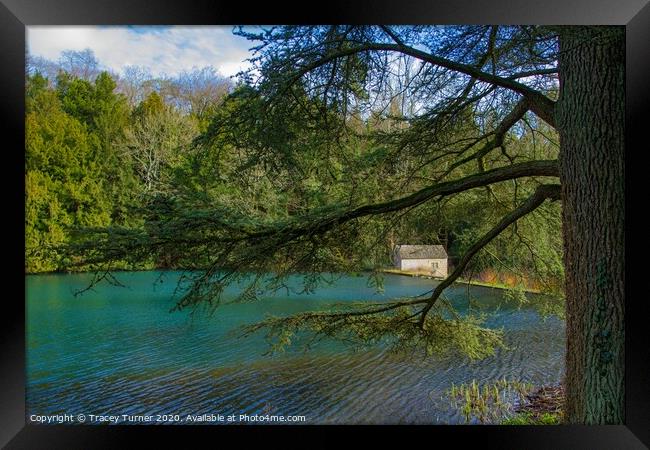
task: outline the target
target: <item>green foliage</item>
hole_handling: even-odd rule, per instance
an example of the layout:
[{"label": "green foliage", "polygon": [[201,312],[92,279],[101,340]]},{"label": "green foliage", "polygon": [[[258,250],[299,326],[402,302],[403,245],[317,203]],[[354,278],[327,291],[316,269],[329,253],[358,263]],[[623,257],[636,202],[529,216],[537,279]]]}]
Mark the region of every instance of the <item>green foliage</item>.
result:
[{"label": "green foliage", "polygon": [[499,424],[503,425],[535,425],[535,422],[530,414],[526,414],[522,413],[523,414],[517,414],[511,417],[504,420]]},{"label": "green foliage", "polygon": [[90,130],[100,130],[107,125],[107,118],[111,117],[110,126],[117,127],[124,124],[126,115],[126,101],[114,93],[116,83],[107,72],[103,72],[95,79],[94,83],[83,79],[73,77],[62,71],[57,80],[57,92],[60,99],[62,109],[68,114],[88,126]]},{"label": "green foliage", "polygon": [[242,334],[247,335],[263,330],[270,345],[269,353],[282,351],[289,345],[297,341],[308,347],[315,342],[326,338],[340,340],[359,347],[381,344],[397,352],[420,352],[429,356],[456,355],[473,359],[480,359],[494,354],[495,349],[503,346],[501,331],[481,327],[483,318],[474,315],[449,317],[441,308],[429,314],[422,327],[415,319],[417,312],[413,307],[397,302],[392,304],[378,305],[372,308],[362,304],[348,305],[344,308],[326,312],[309,312],[286,317],[271,317],[259,323],[243,327]]},{"label": "green foliage", "polygon": [[162,114],[166,107],[162,98],[156,91],[153,91],[134,109],[132,115],[137,120],[141,120],[146,117],[152,115]]},{"label": "green foliage", "polygon": [[68,241],[72,229],[80,227],[100,227],[115,224],[136,224],[137,220],[129,210],[133,208],[134,180],[131,167],[121,159],[114,145],[126,122],[127,112],[124,100],[112,92],[116,83],[106,74],[100,74],[93,83],[60,73],[56,90],[48,87],[45,79],[38,74],[27,78],[26,155],[25,174],[26,178],[26,272],[57,271],[72,262],[61,254],[60,246]]},{"label": "green foliage", "polygon": [[500,422],[500,425],[559,425],[561,422],[561,418],[560,414],[554,413],[544,413],[538,418],[534,417],[531,413],[519,413]]},{"label": "green foliage", "polygon": [[50,178],[37,171],[28,171],[26,175],[26,212],[25,216],[26,232],[25,240],[26,250],[26,272],[38,272],[55,270],[57,267],[54,256],[48,253],[51,248],[64,242],[66,235],[64,227],[71,224],[71,219],[60,203],[55,194],[54,184]]},{"label": "green foliage", "polygon": [[[525,383],[514,380],[503,379],[481,385],[474,380],[469,383],[456,386],[452,383],[451,387],[446,393],[453,407],[458,408],[468,423],[476,419],[481,423],[501,423],[511,412],[516,402],[522,402],[527,394],[532,390],[533,386],[529,383]],[[521,419],[512,418],[513,422]]]},{"label": "green foliage", "polygon": [[559,414],[549,413],[543,413],[539,420],[538,419],[539,424],[544,425],[556,425],[560,424],[561,420],[561,419]]},{"label": "green foliage", "polygon": [[510,301],[516,302],[520,306],[528,304],[529,302],[525,289],[523,286],[520,285],[513,288],[505,289],[504,292],[504,299]]},{"label": "green foliage", "polygon": [[79,121],[65,113],[60,106],[57,98],[52,92],[41,90],[34,93],[30,110],[26,119],[26,271],[31,272],[57,269],[56,253],[52,253],[52,248],[66,241],[67,233],[66,228],[70,226],[101,226],[110,223],[110,206],[101,182],[101,166],[95,158],[91,140],[85,128]]}]

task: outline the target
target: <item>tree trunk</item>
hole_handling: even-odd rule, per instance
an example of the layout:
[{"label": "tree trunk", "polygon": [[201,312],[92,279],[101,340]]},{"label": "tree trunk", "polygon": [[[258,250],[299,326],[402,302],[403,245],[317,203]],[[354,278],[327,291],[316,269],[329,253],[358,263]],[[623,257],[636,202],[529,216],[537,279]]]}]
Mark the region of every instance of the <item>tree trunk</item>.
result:
[{"label": "tree trunk", "polygon": [[560,31],[560,96],[556,108],[556,122],[561,144],[560,163],[563,209],[564,257],[566,276],[567,339],[565,385],[567,398],[566,418],[569,423],[600,424],[621,424],[624,420],[624,106],[625,93],[624,88],[625,47],[623,27],[570,27]]}]

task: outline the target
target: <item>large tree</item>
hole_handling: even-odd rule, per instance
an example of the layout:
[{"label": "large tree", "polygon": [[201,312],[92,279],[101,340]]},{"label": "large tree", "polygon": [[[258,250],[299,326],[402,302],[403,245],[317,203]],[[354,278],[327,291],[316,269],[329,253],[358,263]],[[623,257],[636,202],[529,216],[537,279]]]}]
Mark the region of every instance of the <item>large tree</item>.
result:
[{"label": "large tree", "polygon": [[[238,90],[224,107],[237,113],[215,118],[196,146],[229,148],[238,172],[251,183],[251,196],[260,192],[254,185],[263,178],[284,192],[319,171],[330,174],[328,184],[318,177],[318,192],[328,192],[278,213],[266,200],[247,210],[231,201],[211,205],[185,194],[155,200],[144,229],[89,229],[71,250],[82,257],[79,264],[125,259],[143,260],[164,252],[183,266],[199,269],[178,305],[217,304],[225,284],[245,271],[273,269],[280,275],[311,267],[313,273],[346,266],[350,248],[362,240],[359,227],[378,217],[392,218],[477,188],[491,191],[504,183],[514,184],[514,206],[468,247],[451,274],[425,298],[401,300],[348,311],[303,314],[262,323],[287,342],[289,327],[308,327],[318,333],[337,336],[341,329],[369,341],[390,333],[402,344],[422,344],[436,352],[446,343],[479,357],[499,337],[470,320],[451,319],[440,311],[444,290],[464,272],[473,257],[507,230],[559,199],[562,204],[567,325],[566,388],[568,422],[594,424],[623,423],[624,309],[624,141],[624,32],[622,27],[481,27],[294,26],[237,32],[257,42],[254,68],[241,78],[250,88]],[[558,156],[524,151],[520,137],[528,130],[539,139],[559,143]],[[370,189],[367,179],[399,181]],[[254,296],[261,274],[241,297]],[[304,153],[311,153],[311,165],[305,165]],[[363,149],[354,156],[349,148]]]}]

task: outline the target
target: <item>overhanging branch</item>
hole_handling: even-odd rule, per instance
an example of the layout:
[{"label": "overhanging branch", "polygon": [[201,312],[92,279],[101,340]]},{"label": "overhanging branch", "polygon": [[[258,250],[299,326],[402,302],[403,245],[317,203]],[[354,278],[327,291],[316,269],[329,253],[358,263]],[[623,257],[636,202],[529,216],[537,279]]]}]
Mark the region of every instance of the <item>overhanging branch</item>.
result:
[{"label": "overhanging branch", "polygon": [[290,86],[307,73],[336,59],[366,51],[390,51],[402,53],[432,64],[468,75],[476,79],[519,93],[529,100],[531,111],[555,128],[554,110],[555,102],[537,90],[516,81],[511,77],[503,77],[480,70],[473,66],[461,63],[431,54],[403,44],[395,43],[367,43],[348,48],[338,49],[299,69],[289,83]]},{"label": "overhanging branch", "polygon": [[[262,225],[242,224],[242,221],[228,221],[223,219],[223,212],[207,211],[185,213],[177,211],[166,220],[157,222],[144,230],[91,229],[93,238],[90,248],[87,242],[81,242],[67,249],[65,253],[76,261],[70,264],[80,266],[95,263],[102,263],[127,257],[132,259],[133,255],[150,256],[155,250],[182,242],[192,249],[200,249],[207,245],[219,245],[225,258],[233,246],[249,255],[252,248],[269,255],[306,237],[322,234],[357,218],[394,212],[417,206],[436,197],[442,197],[503,181],[526,177],[559,177],[557,160],[542,160],[515,164],[494,169],[455,180],[436,184],[401,198],[380,203],[360,206],[356,208],[319,215],[315,213],[281,222]],[[96,242],[101,236],[101,246]]]},{"label": "overhanging branch", "polygon": [[540,160],[510,165],[490,170],[479,174],[475,174],[456,180],[441,183],[425,188],[410,195],[396,200],[372,205],[362,206],[343,215],[337,220],[340,223],[362,216],[393,212],[408,207],[417,205],[438,196],[445,196],[498,182],[532,176],[546,176],[555,177],[559,176],[557,160]]},{"label": "overhanging branch", "polygon": [[464,271],[471,259],[484,247],[510,225],[522,217],[531,212],[538,207],[547,199],[557,200],[560,199],[560,185],[555,184],[551,185],[540,185],[532,195],[519,207],[504,217],[498,224],[471,246],[461,259],[453,272],[438,285],[434,290],[427,304],[421,312],[420,327],[424,326],[426,315],[434,305],[444,290],[452,284]]},{"label": "overhanging branch", "polygon": [[453,194],[503,181],[526,177],[539,176],[559,177],[557,160],[538,160],[497,168],[455,180],[436,184],[401,198],[381,203],[366,205],[341,213],[335,214],[329,217],[321,217],[307,223],[292,225],[284,225],[280,228],[273,226],[257,232],[247,233],[247,238],[254,239],[263,239],[281,235],[283,242],[288,242],[301,236],[322,233],[357,218],[388,213],[419,205],[435,197],[442,197]]},{"label": "overhanging branch", "polygon": [[473,154],[454,163],[447,169],[441,178],[443,178],[458,167],[472,160],[481,158],[490,152],[490,151],[503,145],[505,136],[512,126],[523,117],[529,108],[529,101],[524,97],[503,120],[497,127],[493,133],[494,137],[487,142],[486,142],[484,146]]}]

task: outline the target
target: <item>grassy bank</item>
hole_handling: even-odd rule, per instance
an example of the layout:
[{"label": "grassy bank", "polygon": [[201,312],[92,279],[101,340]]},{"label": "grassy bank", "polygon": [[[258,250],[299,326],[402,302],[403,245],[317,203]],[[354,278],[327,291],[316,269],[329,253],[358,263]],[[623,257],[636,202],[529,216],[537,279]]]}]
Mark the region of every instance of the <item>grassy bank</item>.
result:
[{"label": "grassy bank", "polygon": [[[512,289],[516,287],[504,283],[496,282],[489,282],[470,280],[459,278],[453,283],[455,284],[472,285],[491,288],[507,290]],[[409,271],[405,271],[397,269],[383,269],[382,272],[385,273],[414,277],[420,277],[437,280],[441,280],[441,278],[432,276],[427,272]],[[527,293],[533,293],[537,294],[541,291],[531,288],[525,288],[523,291]]]},{"label": "grassy bank", "polygon": [[405,271],[398,269],[382,269],[381,272],[385,273],[394,274],[413,277],[422,277],[432,279],[440,279],[442,278],[433,277],[429,272],[409,271]]},{"label": "grassy bank", "polygon": [[[485,282],[472,280],[459,279],[454,282],[457,284],[463,284],[468,285],[468,284],[485,287],[508,290],[516,287],[505,284],[497,282]],[[529,288],[524,288],[523,291],[527,293],[533,293],[538,294],[542,292],[535,289]]]}]

